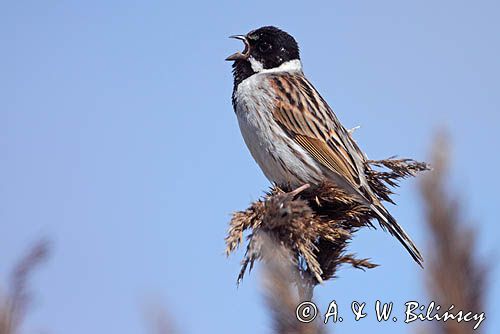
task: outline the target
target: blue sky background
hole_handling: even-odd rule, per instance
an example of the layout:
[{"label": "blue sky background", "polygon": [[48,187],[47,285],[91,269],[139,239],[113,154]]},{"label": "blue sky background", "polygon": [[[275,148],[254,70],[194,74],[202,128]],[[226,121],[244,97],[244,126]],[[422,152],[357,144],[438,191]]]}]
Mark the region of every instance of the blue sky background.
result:
[{"label": "blue sky background", "polygon": [[[453,143],[453,188],[467,203],[466,217],[476,224],[482,253],[497,258],[499,164],[500,78],[499,3],[494,1],[371,1],[277,2],[253,0],[239,3],[232,1],[169,2],[123,1],[17,1],[0,3],[0,156],[0,282],[5,282],[7,273],[27,246],[42,235],[54,240],[53,257],[34,277],[32,289],[36,298],[25,327],[26,332],[45,330],[51,333],[147,333],[144,309],[152,301],[164,303],[184,333],[258,333],[269,332],[269,317],[261,299],[258,271],[249,276],[238,290],[235,285],[241,253],[228,259],[223,255],[225,230],[232,211],[244,208],[269,185],[243,144],[230,102],[232,83],[230,64],[223,59],[243,45],[226,37],[272,23],[294,34],[300,45],[305,72],[334,109],[346,127],[362,125],[355,138],[371,158],[382,158],[396,154],[425,160],[436,129],[447,126]],[[340,270],[339,279],[315,290],[322,309],[334,298],[346,312],[351,301],[395,301],[397,315],[403,314],[405,300],[427,301],[421,286],[425,271],[419,270],[396,240],[381,231],[362,231],[355,239],[350,249],[383,265],[367,272],[350,269]],[[399,190],[398,205],[391,210],[422,248],[426,243],[416,182],[407,180]],[[351,333],[372,330],[388,333],[408,333],[415,329],[401,322],[375,325],[374,315],[358,323],[348,319],[338,326],[338,332]],[[486,330],[491,333],[500,332],[498,270],[494,268],[488,296]]]}]

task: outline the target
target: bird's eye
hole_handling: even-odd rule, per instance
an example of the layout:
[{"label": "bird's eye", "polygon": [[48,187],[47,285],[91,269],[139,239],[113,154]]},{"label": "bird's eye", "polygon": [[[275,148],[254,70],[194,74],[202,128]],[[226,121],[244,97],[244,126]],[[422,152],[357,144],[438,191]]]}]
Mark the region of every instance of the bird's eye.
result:
[{"label": "bird's eye", "polygon": [[258,49],[259,47],[259,51],[263,53],[266,53],[270,51],[272,47],[271,44],[270,44],[266,42],[262,42],[264,43],[260,43]]}]

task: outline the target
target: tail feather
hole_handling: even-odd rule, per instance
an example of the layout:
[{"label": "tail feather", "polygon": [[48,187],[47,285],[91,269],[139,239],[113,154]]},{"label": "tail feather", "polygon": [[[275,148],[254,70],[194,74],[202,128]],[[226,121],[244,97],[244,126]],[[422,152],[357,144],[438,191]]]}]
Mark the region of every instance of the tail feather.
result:
[{"label": "tail feather", "polygon": [[419,266],[423,268],[423,264],[424,260],[420,252],[417,247],[408,235],[404,230],[397,222],[395,218],[380,204],[373,204],[369,207],[377,214],[379,222],[382,228],[387,229],[391,235],[395,236],[406,249]]}]

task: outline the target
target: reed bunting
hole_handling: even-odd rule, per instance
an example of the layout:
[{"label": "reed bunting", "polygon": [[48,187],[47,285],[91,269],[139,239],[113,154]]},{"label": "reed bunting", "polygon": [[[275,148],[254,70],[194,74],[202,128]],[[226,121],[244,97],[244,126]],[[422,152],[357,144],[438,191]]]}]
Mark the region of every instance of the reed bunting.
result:
[{"label": "reed bunting", "polygon": [[254,158],[267,178],[272,182],[285,189],[295,188],[307,184],[318,185],[326,181],[332,182],[357,198],[360,204],[369,207],[378,219],[380,224],[399,240],[418,264],[422,265],[423,259],[414,243],[382,204],[367,181],[365,173],[366,157],[348,132],[341,124],[330,107],[304,75],[297,43],[291,35],[275,27],[266,26],[242,35],[230,36],[244,42],[245,47],[243,52],[237,52],[225,59],[233,62],[234,85],[232,99],[233,105],[244,140]]}]

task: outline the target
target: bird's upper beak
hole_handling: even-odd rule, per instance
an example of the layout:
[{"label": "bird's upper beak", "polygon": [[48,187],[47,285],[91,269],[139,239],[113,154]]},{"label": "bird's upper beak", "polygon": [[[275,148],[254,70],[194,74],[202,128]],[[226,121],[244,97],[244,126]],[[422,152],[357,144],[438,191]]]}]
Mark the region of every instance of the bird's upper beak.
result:
[{"label": "bird's upper beak", "polygon": [[245,49],[241,52],[239,51],[231,55],[224,60],[229,61],[244,60],[248,59],[250,50],[250,46],[247,37],[244,35],[233,35],[228,37],[231,38],[238,39],[243,41],[245,45]]}]

